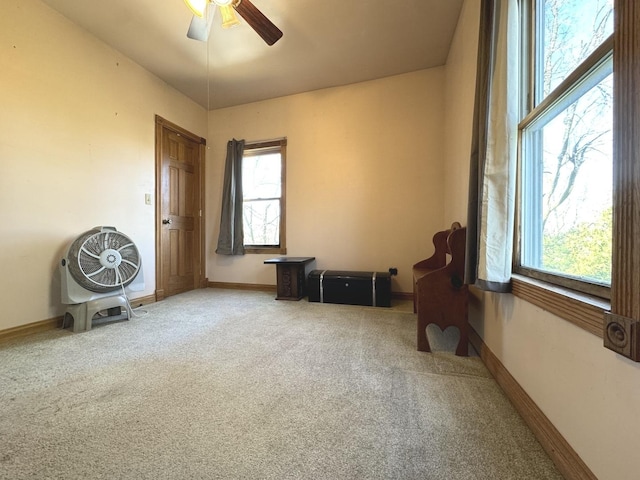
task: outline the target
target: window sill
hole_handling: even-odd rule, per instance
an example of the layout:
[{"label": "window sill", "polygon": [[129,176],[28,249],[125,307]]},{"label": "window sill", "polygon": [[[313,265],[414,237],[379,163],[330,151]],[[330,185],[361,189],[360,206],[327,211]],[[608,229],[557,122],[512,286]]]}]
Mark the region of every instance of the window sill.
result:
[{"label": "window sill", "polygon": [[603,334],[603,326],[604,312],[610,311],[610,302],[605,300],[546,283],[542,281],[515,274],[512,277],[512,291],[513,295],[531,303],[562,318],[587,331],[601,338]]},{"label": "window sill", "polygon": [[269,254],[273,255],[274,254],[286,254],[287,252],[286,248],[274,247],[261,248],[259,247],[245,247],[244,254]]}]

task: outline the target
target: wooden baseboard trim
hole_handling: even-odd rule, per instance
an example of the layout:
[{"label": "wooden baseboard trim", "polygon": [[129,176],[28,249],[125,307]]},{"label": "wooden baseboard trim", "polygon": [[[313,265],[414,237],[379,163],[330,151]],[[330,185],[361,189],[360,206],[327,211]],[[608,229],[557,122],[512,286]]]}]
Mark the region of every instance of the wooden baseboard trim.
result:
[{"label": "wooden baseboard trim", "polygon": [[16,338],[30,335],[58,328],[60,328],[62,324],[62,316],[53,318],[14,327],[0,331],[0,342]]},{"label": "wooden baseboard trim", "polygon": [[[35,322],[7,329],[0,331],[0,341],[21,337],[59,328],[62,326],[63,316],[59,316],[53,318]],[[132,308],[150,304],[156,302],[156,294],[140,297],[129,300]]]},{"label": "wooden baseboard trim", "polygon": [[470,328],[470,341],[497,382],[554,463],[566,480],[597,480],[597,478],[550,421],[495,355],[486,345],[475,329]]},{"label": "wooden baseboard trim", "polygon": [[231,289],[242,290],[255,291],[272,292],[276,292],[276,285],[256,284],[237,283],[225,282],[213,282],[211,281],[207,283],[209,288]]},{"label": "wooden baseboard trim", "polygon": [[157,301],[156,296],[155,294],[151,294],[151,295],[129,299],[130,304],[132,308],[136,308],[137,307],[154,303]]},{"label": "wooden baseboard trim", "polygon": [[391,297],[392,299],[401,300],[413,300],[413,295],[412,293],[400,292],[393,292],[391,293]]}]

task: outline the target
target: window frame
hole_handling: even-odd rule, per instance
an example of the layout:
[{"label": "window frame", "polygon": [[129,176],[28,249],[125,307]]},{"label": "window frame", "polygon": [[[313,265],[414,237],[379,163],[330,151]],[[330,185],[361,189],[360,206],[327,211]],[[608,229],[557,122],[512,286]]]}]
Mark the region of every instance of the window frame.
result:
[{"label": "window frame", "polygon": [[246,245],[243,240],[245,254],[287,254],[286,243],[286,153],[287,139],[283,138],[273,140],[250,142],[246,142],[243,151],[243,159],[246,152],[258,153],[279,152],[281,159],[281,184],[280,207],[279,237],[280,243],[275,246]]},{"label": "window frame", "polygon": [[[640,78],[640,72],[636,67],[640,52],[640,3],[633,0],[614,0],[614,35],[613,54],[614,64],[613,79],[614,87],[613,110],[614,121],[613,140],[613,249],[611,291],[611,300],[605,303],[600,299],[593,300],[582,294],[513,274],[513,295],[554,314],[601,338],[605,337],[604,328],[612,315],[640,323],[640,275],[636,275],[640,268],[640,190],[640,137],[636,133],[640,125],[640,98],[636,93]],[[576,315],[576,306],[592,312],[584,315]]]},{"label": "window frame", "polygon": [[[545,292],[559,293],[555,286],[564,289],[568,297],[575,298],[576,294],[589,304],[602,305],[602,298],[607,302],[611,295],[611,287],[597,283],[555,274],[545,271],[522,265],[522,248],[521,244],[523,240],[522,225],[523,220],[522,203],[524,168],[523,152],[524,148],[524,130],[558,106],[590,76],[594,74],[612,59],[616,26],[614,9],[614,32],[576,67],[567,77],[536,105],[536,93],[540,92],[540,87],[536,82],[536,62],[540,61],[540,54],[536,44],[543,22],[536,22],[538,13],[538,0],[525,0],[520,3],[520,16],[522,20],[521,43],[521,53],[524,60],[521,64],[521,87],[525,94],[521,96],[521,120],[518,126],[518,163],[516,196],[518,203],[516,210],[516,221],[513,270],[515,275],[514,292],[521,292],[523,283],[535,290],[546,284],[550,287],[538,291],[543,299],[534,298],[536,303],[543,306],[551,300]],[[613,133],[615,145],[615,129]],[[527,295],[529,301],[533,299]]]}]

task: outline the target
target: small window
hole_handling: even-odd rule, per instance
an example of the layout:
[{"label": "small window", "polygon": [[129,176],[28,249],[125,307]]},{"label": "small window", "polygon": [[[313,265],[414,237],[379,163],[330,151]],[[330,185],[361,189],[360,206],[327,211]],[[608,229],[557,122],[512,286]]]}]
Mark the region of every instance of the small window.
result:
[{"label": "small window", "polygon": [[531,66],[525,75],[523,104],[525,108],[520,126],[520,170],[519,251],[515,270],[519,273],[599,296],[608,297],[611,283],[612,241],[613,129],[613,68],[612,55],[613,9],[612,0],[529,0],[530,12],[524,17],[534,19],[522,38],[533,61],[524,63]]},{"label": "small window", "polygon": [[243,200],[243,220],[245,253],[286,253],[285,240],[285,156],[286,140],[279,140],[271,142],[247,143],[244,150],[242,168]]}]

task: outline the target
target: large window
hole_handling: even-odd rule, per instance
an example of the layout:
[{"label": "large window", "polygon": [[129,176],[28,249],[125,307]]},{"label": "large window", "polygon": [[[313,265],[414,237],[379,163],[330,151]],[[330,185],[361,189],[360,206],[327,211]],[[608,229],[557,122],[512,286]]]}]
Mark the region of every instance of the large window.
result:
[{"label": "large window", "polygon": [[246,253],[262,253],[271,252],[286,253],[285,240],[285,158],[286,140],[245,144],[242,166],[243,212],[244,244]]},{"label": "large window", "polygon": [[519,240],[515,271],[525,275],[602,297],[609,297],[612,274],[613,96],[613,0],[527,0],[523,2],[524,33],[522,38],[524,47],[522,113],[520,126]]}]

